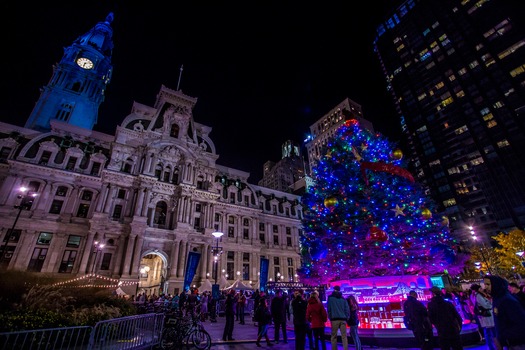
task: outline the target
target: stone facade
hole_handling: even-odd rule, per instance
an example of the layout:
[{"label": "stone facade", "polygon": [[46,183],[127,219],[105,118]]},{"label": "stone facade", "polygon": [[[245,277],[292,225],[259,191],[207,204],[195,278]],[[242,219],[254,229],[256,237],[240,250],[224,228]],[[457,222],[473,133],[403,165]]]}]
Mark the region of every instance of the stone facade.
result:
[{"label": "stone facade", "polygon": [[[0,263],[3,268],[34,271],[69,278],[81,278],[93,273],[120,283],[123,290],[131,294],[142,291],[149,293],[180,292],[183,284],[186,260],[189,252],[199,252],[201,257],[193,282],[198,288],[206,279],[241,280],[256,287],[261,256],[270,259],[269,279],[284,281],[297,281],[295,271],[300,265],[298,237],[301,229],[302,209],[299,196],[248,183],[249,173],[217,164],[218,156],[210,136],[211,128],[194,121],[192,112],[197,100],[182,93],[162,86],[153,107],[134,103],[131,112],[117,128],[114,136],[82,128],[57,120],[51,120],[51,130],[43,132],[0,123],[0,226],[2,257]],[[218,274],[214,276],[213,250],[218,244],[222,249],[217,268]],[[218,242],[210,233],[218,230],[225,234]],[[104,243],[103,248],[95,249],[94,242]],[[27,195],[36,195],[28,204]],[[22,185],[29,191],[20,193]]]}]

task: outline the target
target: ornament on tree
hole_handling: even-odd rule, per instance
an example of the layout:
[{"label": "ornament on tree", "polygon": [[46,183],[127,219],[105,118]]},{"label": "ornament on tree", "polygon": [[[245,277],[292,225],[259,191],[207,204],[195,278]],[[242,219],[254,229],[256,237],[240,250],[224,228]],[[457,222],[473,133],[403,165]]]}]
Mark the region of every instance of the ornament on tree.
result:
[{"label": "ornament on tree", "polygon": [[367,240],[374,241],[383,242],[388,240],[388,234],[376,226],[372,226],[374,227],[371,227],[368,233]]},{"label": "ornament on tree", "polygon": [[403,214],[404,206],[403,208],[399,207],[400,206],[396,204],[396,205],[395,209],[389,209],[395,212],[395,217],[400,216],[398,215],[405,216],[404,212]]},{"label": "ornament on tree", "polygon": [[446,216],[442,216],[442,220],[441,222],[442,226],[450,227],[449,226],[449,218]]},{"label": "ornament on tree", "polygon": [[331,197],[327,197],[324,201],[324,203],[325,207],[331,210],[333,210],[338,204],[339,203],[337,198],[332,196]]},{"label": "ornament on tree", "polygon": [[402,247],[406,249],[408,249],[412,247],[412,242],[408,241],[406,241],[402,243]]},{"label": "ornament on tree", "polygon": [[423,219],[427,220],[431,218],[432,217],[432,213],[429,209],[425,208],[422,208],[421,211],[421,215]]},{"label": "ornament on tree", "polygon": [[401,160],[403,156],[403,152],[399,149],[396,149],[392,152],[391,157],[396,160]]}]

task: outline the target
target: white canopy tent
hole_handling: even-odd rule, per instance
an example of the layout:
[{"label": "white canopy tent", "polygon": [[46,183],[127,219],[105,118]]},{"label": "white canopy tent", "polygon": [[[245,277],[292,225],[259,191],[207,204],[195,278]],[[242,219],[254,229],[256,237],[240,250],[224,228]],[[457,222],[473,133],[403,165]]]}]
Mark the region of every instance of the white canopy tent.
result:
[{"label": "white canopy tent", "polygon": [[222,290],[228,287],[229,285],[229,283],[224,275],[220,278],[218,285],[219,283],[219,288]]},{"label": "white canopy tent", "polygon": [[239,279],[237,279],[232,285],[226,288],[226,290],[253,290],[252,286],[246,285]]},{"label": "white canopy tent", "polygon": [[212,284],[209,279],[206,279],[200,286],[198,289],[200,293],[207,291],[211,292],[212,290]]}]

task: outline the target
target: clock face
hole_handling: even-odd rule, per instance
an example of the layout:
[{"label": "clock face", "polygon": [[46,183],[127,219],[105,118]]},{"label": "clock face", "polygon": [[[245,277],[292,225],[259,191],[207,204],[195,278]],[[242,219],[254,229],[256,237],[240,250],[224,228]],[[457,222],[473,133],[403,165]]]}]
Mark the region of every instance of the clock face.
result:
[{"label": "clock face", "polygon": [[81,57],[82,58],[78,58],[76,62],[78,65],[79,66],[84,69],[92,69],[94,65],[92,61],[87,58]]}]

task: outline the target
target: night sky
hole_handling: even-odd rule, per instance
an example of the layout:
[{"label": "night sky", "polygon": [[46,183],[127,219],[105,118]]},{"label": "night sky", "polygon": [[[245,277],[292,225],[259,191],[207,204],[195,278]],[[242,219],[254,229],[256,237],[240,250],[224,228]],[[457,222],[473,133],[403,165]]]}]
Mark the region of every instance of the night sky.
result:
[{"label": "night sky", "polygon": [[195,121],[213,128],[210,135],[220,156],[218,163],[252,173],[249,181],[254,184],[261,178],[263,164],[268,160],[279,161],[281,144],[288,139],[302,143],[313,123],[347,97],[362,105],[364,117],[372,121],[377,131],[396,141],[399,137],[399,123],[372,47],[376,27],[388,12],[392,0],[383,0],[359,4],[360,10],[349,8],[350,2],[340,2],[336,5],[307,4],[298,1],[294,6],[270,2],[252,3],[196,5],[194,1],[164,3],[153,1],[132,3],[110,1],[72,2],[58,6],[40,2],[30,5],[25,2],[5,2],[1,5],[0,24],[3,35],[0,121],[23,126],[39,96],[39,89],[48,83],[52,73],[52,66],[60,61],[64,48],[105,18],[109,12],[114,12],[113,76],[99,114],[99,122],[94,129],[114,135],[115,127],[130,113],[133,101],[152,106],[162,85],[176,90],[179,81],[180,67],[184,66],[179,87],[187,95],[198,98],[194,113]]}]

